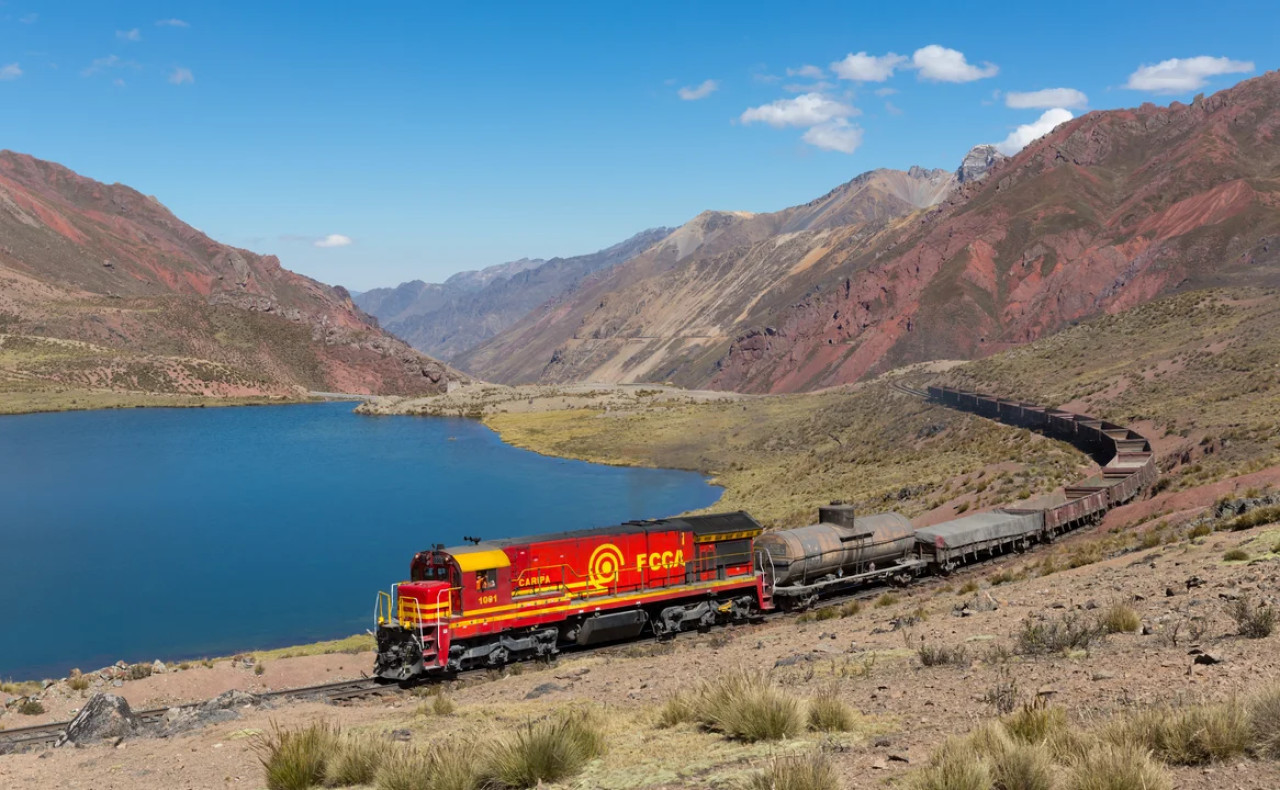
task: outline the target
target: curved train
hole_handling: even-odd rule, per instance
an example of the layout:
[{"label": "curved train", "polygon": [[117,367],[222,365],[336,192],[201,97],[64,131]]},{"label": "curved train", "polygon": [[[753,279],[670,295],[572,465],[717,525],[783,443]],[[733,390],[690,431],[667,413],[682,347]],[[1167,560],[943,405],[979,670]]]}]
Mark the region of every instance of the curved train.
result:
[{"label": "curved train", "polygon": [[412,560],[409,579],[380,594],[375,608],[377,651],[374,674],[383,680],[401,682],[536,657],[552,657],[564,647],[619,641],[647,633],[659,636],[754,618],[773,611],[802,609],[833,593],[874,582],[908,583],[919,575],[946,574],[966,563],[1053,539],[1068,530],[1099,521],[1109,509],[1132,499],[1156,480],[1155,460],[1147,440],[1127,428],[1091,417],[944,387],[928,387],[930,401],[1065,439],[1100,462],[1101,474],[1067,487],[1060,494],[919,529],[895,512],[858,517],[848,505],[821,507],[817,525],[767,532],[746,512],[627,522],[616,526],[498,540],[419,552]]}]

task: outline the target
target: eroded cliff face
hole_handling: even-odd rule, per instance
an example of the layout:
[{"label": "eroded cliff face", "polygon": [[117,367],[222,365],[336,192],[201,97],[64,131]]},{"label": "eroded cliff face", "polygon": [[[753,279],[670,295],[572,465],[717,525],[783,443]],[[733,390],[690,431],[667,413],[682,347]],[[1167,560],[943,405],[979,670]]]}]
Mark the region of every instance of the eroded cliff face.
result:
[{"label": "eroded cliff face", "polygon": [[[48,369],[51,378],[89,386],[118,380],[108,372],[119,364],[107,351],[115,348],[149,372],[131,379],[136,388],[211,394],[292,394],[309,389],[411,394],[436,392],[462,376],[384,332],[352,302],[349,293],[283,269],[278,259],[220,244],[180,220],[156,200],[123,185],[104,185],[56,164],[7,151],[0,152],[0,315],[5,333],[70,340],[96,350],[78,361],[76,371]],[[172,373],[188,364],[177,359],[214,362],[221,372],[210,380]]]},{"label": "eroded cliff face", "polygon": [[908,172],[881,170],[867,173],[812,202],[773,213],[704,212],[641,255],[583,282],[573,291],[540,307],[512,328],[454,360],[481,378],[505,382],[631,381],[671,381],[688,385],[704,385],[715,373],[717,363],[743,328],[761,321],[810,292],[841,263],[882,236],[906,216],[944,200],[958,182],[952,172],[914,168]]},{"label": "eroded cliff face", "polygon": [[755,327],[737,335],[707,382],[712,387],[749,391],[794,391],[848,382],[900,364],[939,358],[973,358],[1020,345],[1092,314],[1121,311],[1169,292],[1216,284],[1280,284],[1276,237],[1280,229],[1280,74],[1271,73],[1191,104],[1091,113],[1062,126],[1007,162],[998,164],[984,180],[963,186],[943,206],[875,248],[842,264],[839,280],[778,312],[765,332]]}]

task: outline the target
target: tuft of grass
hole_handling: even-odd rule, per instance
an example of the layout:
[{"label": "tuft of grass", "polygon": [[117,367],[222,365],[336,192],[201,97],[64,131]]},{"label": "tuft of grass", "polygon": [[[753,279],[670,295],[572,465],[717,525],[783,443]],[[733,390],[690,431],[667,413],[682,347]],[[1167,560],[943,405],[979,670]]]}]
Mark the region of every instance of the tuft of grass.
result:
[{"label": "tuft of grass", "polygon": [[971,594],[978,591],[980,587],[979,583],[975,580],[970,580],[965,582],[958,590],[957,594],[961,596]]},{"label": "tuft of grass", "polygon": [[391,757],[393,743],[369,734],[361,735],[349,735],[335,740],[335,748],[325,761],[324,778],[324,785],[328,787],[348,787],[354,785],[367,785],[373,782],[380,767]]},{"label": "tuft of grass", "polygon": [[265,674],[265,663],[260,661],[255,664],[254,672],[255,676],[261,676]]},{"label": "tuft of grass", "polygon": [[[391,751],[376,772],[374,783],[377,790],[434,790],[432,780],[435,767],[429,753],[415,748],[399,748]],[[473,784],[469,790],[476,786]]]},{"label": "tuft of grass", "polygon": [[993,790],[994,782],[990,761],[976,748],[970,739],[951,738],[932,755],[927,766],[915,776],[912,785],[913,790]]},{"label": "tuft of grass", "polygon": [[660,724],[667,726],[689,720],[696,721],[709,730],[719,732],[732,739],[750,742],[780,740],[797,736],[805,726],[797,700],[775,686],[764,673],[739,669],[704,682],[689,695],[670,699],[660,715]]},{"label": "tuft of grass", "polygon": [[1068,774],[1065,785],[1066,790],[1171,790],[1171,781],[1165,769],[1153,761],[1149,753],[1134,746],[1104,744],[1085,753]]},{"label": "tuft of grass", "polygon": [[675,694],[667,699],[659,711],[657,726],[661,728],[670,728],[686,723],[698,722],[698,716],[689,698],[683,694]]},{"label": "tuft of grass", "polygon": [[820,608],[813,613],[813,621],[822,621],[840,618],[840,611],[838,607],[834,606],[830,606]]},{"label": "tuft of grass", "polygon": [[1248,703],[1248,714],[1254,749],[1260,756],[1272,759],[1280,759],[1280,685],[1274,685],[1254,696]]},{"label": "tuft of grass", "polygon": [[1100,617],[1099,622],[1102,630],[1109,634],[1120,633],[1132,633],[1138,631],[1141,627],[1141,619],[1134,609],[1124,604],[1116,603],[1106,609]]},{"label": "tuft of grass", "polygon": [[992,762],[992,775],[995,787],[1001,790],[1055,790],[1057,770],[1048,747],[1042,743],[1012,743]]},{"label": "tuft of grass", "polygon": [[76,674],[68,678],[68,685],[72,690],[79,691],[87,690],[90,686],[90,678],[81,674]]},{"label": "tuft of grass", "polygon": [[146,678],[152,675],[153,669],[152,664],[140,663],[129,665],[126,676],[130,680],[138,680]]},{"label": "tuft of grass", "polygon": [[1233,700],[1228,702],[1188,706],[1180,708],[1160,707],[1136,712],[1114,721],[1102,731],[1103,740],[1118,746],[1127,746],[1151,752],[1157,759],[1170,765],[1195,766],[1228,759],[1244,754],[1251,744],[1253,737],[1249,713],[1243,704]]},{"label": "tuft of grass", "polygon": [[857,715],[852,708],[837,696],[837,691],[833,688],[823,695],[810,699],[808,706],[808,725],[811,730],[822,732],[845,732],[853,730],[857,721]]},{"label": "tuft of grass", "polygon": [[863,608],[860,601],[855,600],[847,602],[840,606],[839,614],[841,618],[846,618],[860,614]]},{"label": "tuft of grass", "polygon": [[604,752],[604,738],[600,727],[585,714],[568,713],[546,721],[524,725],[512,735],[497,743],[486,761],[482,773],[489,787],[523,789],[560,781],[578,774],[588,762]]},{"label": "tuft of grass", "polygon": [[875,600],[874,605],[877,608],[883,608],[894,605],[900,601],[900,597],[894,593],[886,592],[880,596]]},{"label": "tuft of grass", "polygon": [[1250,558],[1248,552],[1240,548],[1235,548],[1224,553],[1223,560],[1227,562],[1241,562],[1248,561]]},{"label": "tuft of grass", "polygon": [[1053,737],[1067,729],[1066,711],[1062,708],[1028,703],[1016,712],[1003,718],[1001,722],[1011,738],[1017,741],[1028,744],[1041,744],[1049,742]]},{"label": "tuft of grass", "polygon": [[46,708],[39,700],[31,699],[25,699],[17,706],[17,712],[22,715],[40,715],[46,713]]},{"label": "tuft of grass", "polygon": [[1238,634],[1243,637],[1256,639],[1270,636],[1275,629],[1276,621],[1276,613],[1273,607],[1266,605],[1254,605],[1248,598],[1242,597],[1232,602],[1228,607],[1227,614],[1235,621]]},{"label": "tuft of grass", "polygon": [[274,722],[268,731],[260,736],[253,746],[264,769],[266,785],[269,790],[307,790],[324,782],[327,761],[336,748],[340,731],[324,722],[317,722],[298,730],[285,730]]},{"label": "tuft of grass", "polygon": [[1093,641],[1102,635],[1102,628],[1097,624],[1088,620],[1073,612],[1069,612],[1058,618],[1043,620],[1038,620],[1028,617],[1023,623],[1017,637],[1017,652],[1023,655],[1046,655],[1063,653],[1072,650],[1087,648]]},{"label": "tuft of grass", "polygon": [[839,777],[833,765],[824,754],[808,754],[785,757],[775,757],[767,768],[752,775],[748,782],[748,790],[839,790]]},{"label": "tuft of grass", "polygon": [[958,666],[968,666],[969,658],[966,648],[962,645],[953,647],[942,645],[934,645],[922,644],[917,651],[917,656],[923,666],[930,667],[951,665]]}]

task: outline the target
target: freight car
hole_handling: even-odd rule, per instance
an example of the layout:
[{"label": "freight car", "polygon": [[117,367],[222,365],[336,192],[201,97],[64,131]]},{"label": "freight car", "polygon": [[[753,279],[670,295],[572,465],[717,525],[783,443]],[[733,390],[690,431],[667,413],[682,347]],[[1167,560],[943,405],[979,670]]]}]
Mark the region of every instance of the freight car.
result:
[{"label": "freight car", "polygon": [[1070,443],[1100,462],[1100,474],[1066,487],[1063,493],[918,529],[898,513],[856,516],[851,506],[836,504],[820,509],[817,524],[762,534],[762,527],[746,512],[635,522],[609,527],[493,541],[417,553],[411,564],[411,579],[378,596],[375,674],[383,680],[405,682],[418,677],[502,664],[530,657],[552,657],[567,645],[595,645],[649,633],[658,636],[753,618],[776,609],[800,609],[841,590],[873,582],[907,583],[920,574],[946,574],[963,565],[1008,551],[1020,551],[1100,519],[1110,509],[1131,500],[1157,479],[1154,456],[1146,439],[1124,427],[1083,415],[944,387],[929,387],[927,397],[934,402],[1047,434]]}]

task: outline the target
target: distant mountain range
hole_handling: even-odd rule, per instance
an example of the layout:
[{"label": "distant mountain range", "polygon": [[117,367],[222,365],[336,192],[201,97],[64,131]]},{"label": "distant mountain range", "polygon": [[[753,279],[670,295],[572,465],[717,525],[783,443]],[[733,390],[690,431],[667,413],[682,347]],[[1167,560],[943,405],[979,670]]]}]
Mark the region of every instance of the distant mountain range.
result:
[{"label": "distant mountain range", "polygon": [[797,391],[850,382],[898,365],[931,359],[979,357],[1036,339],[1082,318],[1125,309],[1167,293],[1214,285],[1280,283],[1280,144],[1280,73],[1272,72],[1192,103],[1090,113],[1064,124],[1006,161],[989,146],[974,148],[956,172],[880,170],[865,174],[812,203],[769,214],[704,212],[653,247],[544,304],[498,335],[451,359],[483,379],[501,382],[652,381],[753,392]]},{"label": "distant mountain range", "polygon": [[535,308],[573,289],[591,275],[626,261],[669,235],[672,229],[658,228],[644,231],[620,243],[592,254],[547,260],[526,258],[473,271],[466,271],[454,275],[439,285],[416,280],[393,288],[374,289],[356,296],[355,302],[364,310],[378,318],[382,325],[420,350],[443,359],[450,359],[507,329]]},{"label": "distant mountain range", "polygon": [[119,184],[107,185],[85,178],[62,166],[5,150],[0,154],[0,335],[4,335],[0,383],[19,381],[104,389],[218,395],[297,394],[310,390],[374,393],[429,394],[465,377],[384,332],[343,291],[283,269],[278,259],[220,244],[178,219],[156,199]]}]

